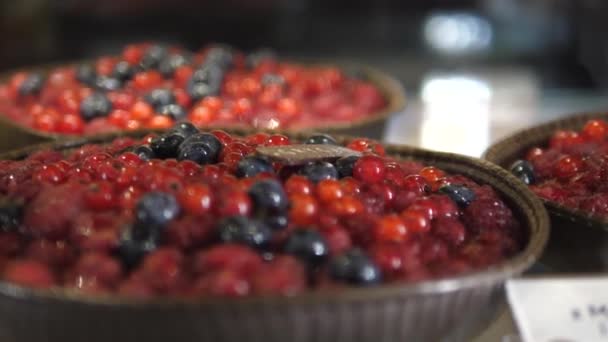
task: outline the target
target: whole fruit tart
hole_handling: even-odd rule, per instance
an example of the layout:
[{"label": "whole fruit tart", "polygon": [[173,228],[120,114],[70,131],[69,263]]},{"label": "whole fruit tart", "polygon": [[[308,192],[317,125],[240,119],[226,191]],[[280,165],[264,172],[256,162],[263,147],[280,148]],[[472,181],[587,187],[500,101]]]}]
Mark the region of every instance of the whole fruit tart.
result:
[{"label": "whole fruit tart", "polygon": [[114,293],[128,297],[205,296],[295,295],[303,292],[394,283],[408,283],[460,275],[493,267],[522,251],[528,238],[515,214],[491,187],[457,174],[449,174],[436,167],[388,156],[380,143],[361,138],[344,142],[324,134],[314,134],[300,140],[279,134],[257,133],[242,137],[221,131],[201,132],[191,123],[181,122],[169,131],[140,138],[118,138],[107,144],[90,144],[63,152],[52,150],[38,151],[21,160],[0,160],[0,231],[1,279],[24,287],[44,288],[61,287],[92,294]]},{"label": "whole fruit tart", "polygon": [[212,45],[195,52],[175,47],[156,44],[134,44],[126,46],[120,55],[100,57],[89,63],[56,67],[45,74],[33,71],[18,72],[8,76],[4,83],[0,84],[0,114],[18,124],[42,132],[74,135],[91,134],[120,130],[154,129],[169,128],[177,121],[187,119],[199,126],[220,126],[224,127],[243,126],[264,129],[302,129],[335,125],[350,125],[378,115],[388,104],[384,94],[371,82],[348,74],[334,66],[308,65],[279,60],[271,51],[261,50],[246,54],[224,45]]}]

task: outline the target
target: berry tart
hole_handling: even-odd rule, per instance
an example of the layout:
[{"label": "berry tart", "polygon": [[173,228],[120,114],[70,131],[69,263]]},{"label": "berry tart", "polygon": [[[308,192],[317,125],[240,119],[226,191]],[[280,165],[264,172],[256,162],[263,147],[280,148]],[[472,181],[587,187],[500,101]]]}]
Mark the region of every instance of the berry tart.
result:
[{"label": "berry tart", "polygon": [[553,232],[545,259],[546,264],[555,270],[574,271],[597,271],[606,269],[606,245],[608,241],[608,191],[605,184],[608,179],[608,114],[590,113],[552,122],[520,132],[492,146],[485,154],[485,158],[508,169],[544,201],[552,216]]},{"label": "berry tart", "polygon": [[[525,270],[541,252],[549,229],[542,204],[511,176],[495,166],[468,158],[401,147],[386,147],[370,139],[337,139],[324,133],[301,136],[261,133],[241,136],[218,130],[205,132],[188,123],[180,123],[167,132],[139,137],[95,137],[100,143],[70,141],[68,147],[12,153],[11,160],[0,161],[0,192],[2,196],[0,250],[2,256],[0,302],[15,300],[13,292],[23,293],[19,304],[36,311],[41,300],[53,302],[33,315],[41,329],[20,330],[18,334],[52,333],[52,340],[76,341],[94,321],[112,322],[112,331],[95,331],[93,340],[126,340],[132,328],[154,342],[172,337],[187,341],[208,339],[239,340],[266,337],[278,342],[292,339],[345,340],[367,340],[388,333],[401,339],[434,340],[450,333],[469,334],[476,323],[492,314],[504,280]],[[47,319],[52,310],[78,328],[63,329]]]},{"label": "berry tart", "polygon": [[199,127],[246,127],[300,131],[321,128],[325,131],[339,131],[380,136],[387,115],[401,110],[404,103],[403,91],[397,82],[382,73],[367,67],[352,65],[342,66],[298,63],[282,60],[270,51],[262,50],[246,54],[224,45],[212,45],[194,52],[175,47],[155,44],[129,44],[118,56],[104,56],[88,62],[52,67],[44,71],[22,71],[8,74],[0,85],[0,114],[10,122],[43,136],[69,135],[74,136],[143,129],[167,129],[176,122],[187,119]]}]

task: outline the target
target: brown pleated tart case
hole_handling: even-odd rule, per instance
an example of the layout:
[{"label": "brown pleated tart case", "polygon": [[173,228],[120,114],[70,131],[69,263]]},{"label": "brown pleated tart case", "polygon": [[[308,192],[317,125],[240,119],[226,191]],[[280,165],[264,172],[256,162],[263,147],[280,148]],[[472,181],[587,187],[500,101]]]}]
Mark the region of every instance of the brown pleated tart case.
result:
[{"label": "brown pleated tart case", "polygon": [[[322,120],[313,125],[298,127],[278,127],[275,129],[292,133],[322,131],[342,135],[370,137],[376,139],[381,139],[387,122],[391,115],[401,112],[405,108],[406,100],[404,89],[399,81],[379,70],[373,67],[354,62],[344,61],[328,61],[310,58],[300,61],[279,61],[286,63],[293,63],[296,67],[333,69],[342,72],[342,77],[363,81],[376,88],[384,98],[384,106],[375,111],[351,120],[343,120],[323,122]],[[0,141],[0,152],[5,152],[11,149],[19,148],[38,143],[76,138],[80,134],[73,134],[69,135],[38,130],[26,125],[17,124],[9,119],[6,115],[0,115],[0,133],[5,138]],[[58,65],[33,66],[16,71],[6,72],[0,76],[0,81],[7,81],[17,73],[28,74],[35,73],[39,75],[48,76],[51,71],[86,65],[95,65],[94,60],[81,60]],[[252,123],[235,124],[215,123],[213,118],[205,127],[240,129],[251,129]],[[275,111],[274,107],[269,107],[262,110],[247,114],[247,117],[263,116],[269,112]],[[269,129],[273,125],[262,123],[257,126],[253,124],[254,129]],[[92,91],[106,94],[111,91],[98,89],[91,85]],[[284,90],[283,95],[287,98],[285,106],[293,106],[290,99]],[[191,100],[191,106],[202,101]],[[258,121],[263,122],[271,119],[265,118]],[[158,85],[158,90],[164,86]],[[346,105],[353,105],[347,101]],[[154,90],[152,86],[148,91]],[[327,105],[332,105],[329,101]]]},{"label": "brown pleated tart case", "polygon": [[[589,214],[579,209],[568,208],[555,202],[542,199],[550,215],[552,232],[547,248],[540,262],[552,271],[565,272],[594,272],[606,270],[606,248],[608,244],[608,221]],[[508,169],[516,161],[523,158],[532,147],[546,147],[550,139],[557,130],[569,130],[580,131],[588,121],[594,119],[608,120],[608,113],[580,113],[567,118],[550,122],[518,132],[500,141],[488,148],[482,158]]]},{"label": "brown pleated tart case", "polygon": [[[405,283],[382,284],[372,287],[348,287],[320,289],[293,296],[253,296],[242,298],[210,298],[190,299],[167,297],[140,299],[111,295],[89,295],[65,289],[35,290],[4,282],[0,284],[0,340],[5,341],[55,341],[59,342],[102,341],[126,342],[139,341],[159,342],[174,341],[436,341],[444,339],[462,341],[470,339],[492,320],[503,307],[505,281],[526,271],[541,255],[549,234],[548,216],[540,200],[512,175],[492,163],[458,155],[428,151],[415,148],[385,145],[387,155],[403,160],[413,160],[470,178],[478,183],[490,185],[511,210],[523,229],[524,244],[516,255],[501,263],[482,270],[442,279]],[[114,137],[96,137],[30,148],[5,155],[3,159],[20,159],[43,148],[53,147],[58,150],[73,149],[85,144],[111,141]]]}]

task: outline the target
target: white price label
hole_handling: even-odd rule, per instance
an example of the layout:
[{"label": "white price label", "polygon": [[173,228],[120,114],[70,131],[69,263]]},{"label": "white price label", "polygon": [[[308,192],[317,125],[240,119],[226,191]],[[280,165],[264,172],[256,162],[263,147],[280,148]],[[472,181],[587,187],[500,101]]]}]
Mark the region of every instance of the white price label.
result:
[{"label": "white price label", "polygon": [[516,322],[524,342],[608,342],[608,277],[578,277],[576,278],[534,278],[510,280],[507,284],[507,296]]}]

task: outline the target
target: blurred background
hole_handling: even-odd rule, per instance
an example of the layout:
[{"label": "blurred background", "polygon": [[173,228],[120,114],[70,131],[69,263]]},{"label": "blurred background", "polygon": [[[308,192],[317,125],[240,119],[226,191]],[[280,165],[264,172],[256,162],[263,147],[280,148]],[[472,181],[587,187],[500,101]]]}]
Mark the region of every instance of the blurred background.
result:
[{"label": "blurred background", "polygon": [[127,43],[148,40],[176,43],[194,49],[211,42],[223,42],[245,50],[261,47],[275,48],[283,57],[317,57],[325,59],[352,60],[371,64],[393,75],[404,84],[410,100],[406,111],[394,117],[386,134],[386,140],[478,156],[489,143],[519,128],[556,118],[574,111],[601,110],[608,107],[608,98],[604,87],[608,84],[608,47],[605,36],[608,5],[605,0],[412,0],[408,1],[392,0],[362,1],[358,0],[228,0],[220,1],[162,0],[22,0],[18,1],[0,0],[0,71],[34,64],[70,60],[117,52]]}]

